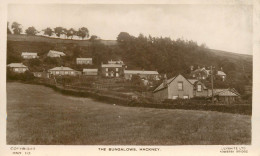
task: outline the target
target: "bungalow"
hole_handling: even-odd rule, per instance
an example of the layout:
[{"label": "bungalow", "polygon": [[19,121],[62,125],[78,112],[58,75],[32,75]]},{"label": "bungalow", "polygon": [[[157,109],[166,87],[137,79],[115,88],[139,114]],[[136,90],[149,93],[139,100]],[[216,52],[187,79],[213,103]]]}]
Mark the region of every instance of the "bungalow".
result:
[{"label": "bungalow", "polygon": [[[239,100],[241,95],[233,88],[229,88],[227,89],[215,89],[213,90],[213,94],[217,101],[225,104],[233,104],[235,102]],[[209,90],[209,97],[212,97],[212,90]]]},{"label": "bungalow", "polygon": [[157,87],[153,92],[154,93],[154,97],[158,99],[176,99],[178,98],[187,99],[195,97],[203,97],[208,95],[208,90],[205,85],[201,82],[197,80],[193,79],[187,79],[181,75],[179,73],[179,75],[170,79],[165,79],[162,84]]},{"label": "bungalow", "polygon": [[38,58],[37,53],[29,52],[22,52],[21,57],[24,59],[31,59]]},{"label": "bungalow", "polygon": [[28,67],[24,65],[21,63],[10,63],[12,64],[8,64],[7,67],[9,68],[14,72],[19,73],[23,73],[28,70]]},{"label": "bungalow", "polygon": [[98,74],[98,69],[83,69],[83,75],[90,76],[97,76]]},{"label": "bungalow", "polygon": [[33,72],[33,74],[35,77],[42,78],[49,78],[50,77],[50,73],[49,73],[45,71],[41,72]]},{"label": "bungalow", "polygon": [[56,67],[48,70],[48,71],[50,74],[56,76],[54,75],[59,75],[59,76],[63,75],[67,75],[72,76],[80,75],[81,72],[75,70],[68,67],[64,67],[62,66],[60,67]]},{"label": "bungalow", "polygon": [[124,73],[124,78],[127,80],[131,80],[133,75],[137,75],[141,77],[139,78],[143,78],[151,80],[159,80],[159,73],[156,71],[152,71],[136,70],[125,70]]},{"label": "bungalow", "polygon": [[79,64],[88,64],[92,65],[92,58],[76,58],[76,63]]},{"label": "bungalow", "polygon": [[124,65],[122,64],[101,64],[101,76],[106,77],[123,77],[124,73]]},{"label": "bungalow", "polygon": [[47,55],[49,57],[59,57],[64,56],[66,55],[62,52],[51,50],[50,50]]}]

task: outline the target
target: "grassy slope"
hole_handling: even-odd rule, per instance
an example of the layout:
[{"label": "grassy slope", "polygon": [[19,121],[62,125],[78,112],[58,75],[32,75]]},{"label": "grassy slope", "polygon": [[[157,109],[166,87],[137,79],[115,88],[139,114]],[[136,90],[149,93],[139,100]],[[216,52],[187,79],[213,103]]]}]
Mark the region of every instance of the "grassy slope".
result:
[{"label": "grassy slope", "polygon": [[198,111],[174,110],[124,107],[105,104],[85,98],[68,97],[57,93],[50,89],[42,86],[32,85],[28,85],[17,83],[7,83],[7,110],[8,114],[7,125],[7,144],[69,144],[73,145],[77,144],[102,145],[167,145],[200,144],[214,144],[218,145],[227,144],[250,144],[251,140],[251,117],[249,116],[231,114],[214,112]]},{"label": "grassy slope", "polygon": [[[86,40],[77,40],[65,39],[51,38],[43,36],[36,36],[20,35],[8,34],[7,39],[14,49],[15,52],[19,55],[24,51],[32,51],[39,52],[39,55],[46,54],[50,49],[54,49],[57,45],[68,46],[72,46],[76,44],[82,47],[87,46],[92,43],[90,41]],[[241,64],[242,63],[243,63],[247,72],[252,72],[252,66],[253,56],[251,55],[240,54],[234,53],[218,50],[211,49],[208,51],[212,52],[212,55],[219,56],[225,58],[226,58],[232,62]],[[100,42],[107,46],[116,45],[117,45],[117,41],[113,40],[101,40]],[[241,62],[241,59],[245,61]],[[62,50],[65,51],[67,50]]]},{"label": "grassy slope", "polygon": [[[91,42],[87,40],[77,40],[65,39],[51,38],[43,36],[37,36],[19,35],[10,34],[7,36],[7,40],[10,41],[19,41],[36,42],[43,42],[57,44],[65,43],[66,44],[72,43],[75,44],[75,43],[79,45],[80,46],[86,46],[90,44],[91,44]],[[113,40],[101,40],[101,44],[102,43],[106,45],[113,45],[117,44],[117,41]]]}]

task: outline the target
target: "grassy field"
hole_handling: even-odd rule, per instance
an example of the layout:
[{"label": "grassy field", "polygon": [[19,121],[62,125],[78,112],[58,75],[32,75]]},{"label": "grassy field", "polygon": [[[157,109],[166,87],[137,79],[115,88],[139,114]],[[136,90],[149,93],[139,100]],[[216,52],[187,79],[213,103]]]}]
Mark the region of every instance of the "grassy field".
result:
[{"label": "grassy field", "polygon": [[106,104],[91,99],[67,96],[62,95],[49,88],[43,86],[24,84],[13,82],[7,84],[7,111],[8,115],[7,122],[7,144],[27,144],[50,145],[58,144],[81,145],[206,145],[251,144],[251,116],[215,112],[159,109],[124,107],[116,105]]},{"label": "grassy field", "polygon": [[[18,41],[35,42],[42,42],[47,43],[62,44],[60,43],[67,44],[77,44],[81,46],[86,46],[90,44],[91,44],[91,42],[87,40],[75,40],[67,39],[53,38],[42,36],[34,36],[22,35],[8,34],[7,36],[7,40],[10,41]],[[116,45],[117,43],[117,41],[113,40],[100,40],[100,42],[104,44],[109,46],[112,45]]]}]

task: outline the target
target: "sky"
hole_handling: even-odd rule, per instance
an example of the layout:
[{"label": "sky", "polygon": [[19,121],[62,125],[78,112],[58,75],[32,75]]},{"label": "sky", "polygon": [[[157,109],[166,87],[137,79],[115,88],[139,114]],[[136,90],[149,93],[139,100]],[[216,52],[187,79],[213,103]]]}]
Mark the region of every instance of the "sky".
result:
[{"label": "sky", "polygon": [[115,40],[120,32],[127,32],[132,35],[137,37],[141,33],[146,36],[150,35],[154,37],[169,37],[173,39],[181,38],[187,40],[191,40],[195,41],[199,44],[206,44],[209,48],[244,54],[248,54],[252,55],[253,15],[253,9],[251,5],[194,5],[184,4],[186,5],[172,4],[168,5],[162,4],[106,4],[34,4],[9,4],[8,9],[8,19],[9,23],[16,21],[22,25],[24,30],[30,26],[34,26],[38,31],[48,27],[53,28],[59,26],[77,29],[84,26],[88,28],[91,35],[97,35],[102,39],[111,40]]}]

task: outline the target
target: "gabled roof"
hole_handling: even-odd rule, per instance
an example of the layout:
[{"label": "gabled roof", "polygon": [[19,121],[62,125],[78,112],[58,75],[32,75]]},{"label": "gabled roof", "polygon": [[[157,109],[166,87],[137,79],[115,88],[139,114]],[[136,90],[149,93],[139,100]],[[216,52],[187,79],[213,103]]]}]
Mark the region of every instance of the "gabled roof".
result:
[{"label": "gabled roof", "polygon": [[56,67],[48,70],[54,70],[57,71],[55,70],[62,71],[73,71],[75,70],[68,67]]},{"label": "gabled roof", "polygon": [[[182,76],[180,73],[179,75],[167,80],[167,86],[164,86],[164,83],[160,84],[153,92],[154,92],[167,88],[170,83],[177,77],[181,75]],[[195,85],[197,82],[201,82],[195,79],[187,79],[183,76],[191,85]],[[206,89],[207,89],[205,85],[202,83],[203,84],[203,88]]]},{"label": "gabled roof", "polygon": [[33,52],[22,52],[21,56],[22,54],[22,56],[26,55],[30,55],[37,56],[37,53]]},{"label": "gabled roof", "polygon": [[87,60],[91,61],[93,59],[91,58],[76,58],[76,60]]},{"label": "gabled roof", "polygon": [[196,79],[186,79],[191,82],[190,83],[194,85],[198,80]]},{"label": "gabled roof", "polygon": [[151,74],[155,75],[157,75],[160,74],[156,71],[151,71],[137,70],[125,70],[124,73],[127,74],[144,74],[153,75]]},{"label": "gabled roof", "polygon": [[152,92],[154,92],[167,88],[168,86],[177,76],[174,77],[167,80],[167,86],[164,86],[164,83],[162,83]]},{"label": "gabled roof", "polygon": [[50,50],[49,53],[52,53],[60,55],[65,55],[65,53],[58,51]]},{"label": "gabled roof", "polygon": [[98,72],[98,69],[83,69],[83,72]]},{"label": "gabled roof", "polygon": [[[214,96],[240,96],[240,95],[233,87],[232,89],[228,88],[229,89],[214,89],[213,92]],[[212,90],[209,90],[209,96],[212,96]]]},{"label": "gabled roof", "polygon": [[21,63],[10,63],[12,64],[8,64],[7,66],[13,68],[27,68],[27,66],[26,66]]}]

